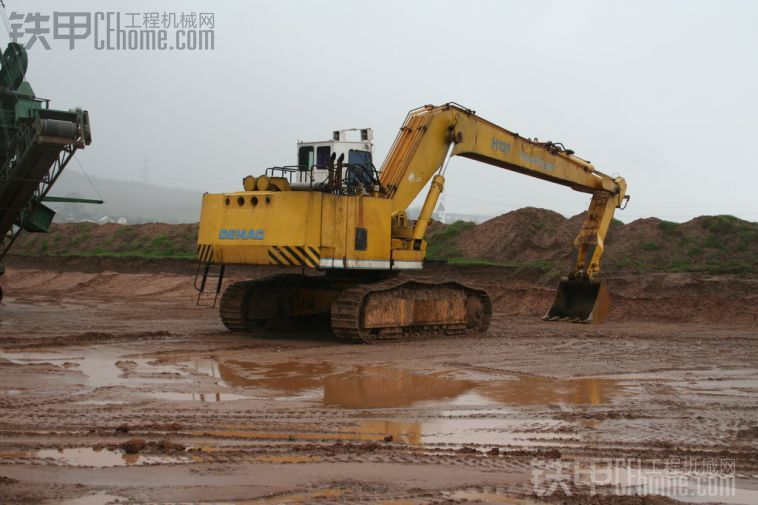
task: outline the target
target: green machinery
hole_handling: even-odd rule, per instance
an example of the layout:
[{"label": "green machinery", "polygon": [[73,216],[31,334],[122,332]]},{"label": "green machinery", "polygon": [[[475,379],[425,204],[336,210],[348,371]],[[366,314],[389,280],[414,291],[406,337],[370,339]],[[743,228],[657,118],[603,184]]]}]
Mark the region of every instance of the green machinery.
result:
[{"label": "green machinery", "polygon": [[[27,51],[20,45],[11,41],[0,57],[0,262],[4,257],[22,230],[39,233],[48,231],[55,212],[41,202],[46,201],[80,201],[72,199],[45,197],[77,150],[91,143],[91,135],[88,112],[78,109],[65,111],[50,109],[49,100],[37,98],[25,78],[28,60]],[[0,275],[4,271],[0,265]]]}]

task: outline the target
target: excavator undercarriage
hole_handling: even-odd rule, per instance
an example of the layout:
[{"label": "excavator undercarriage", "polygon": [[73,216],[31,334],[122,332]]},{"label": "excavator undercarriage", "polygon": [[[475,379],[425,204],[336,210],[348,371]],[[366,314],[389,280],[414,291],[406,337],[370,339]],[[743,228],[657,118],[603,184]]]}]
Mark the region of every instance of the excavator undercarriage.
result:
[{"label": "excavator undercarriage", "polygon": [[223,323],[231,331],[265,335],[290,334],[330,328],[336,338],[342,341],[369,343],[382,340],[402,340],[442,334],[449,335],[461,335],[486,331],[490,322],[492,310],[490,298],[485,291],[468,287],[453,281],[438,283],[410,279],[400,275],[366,276],[282,274],[230,284],[221,297],[220,312]]}]

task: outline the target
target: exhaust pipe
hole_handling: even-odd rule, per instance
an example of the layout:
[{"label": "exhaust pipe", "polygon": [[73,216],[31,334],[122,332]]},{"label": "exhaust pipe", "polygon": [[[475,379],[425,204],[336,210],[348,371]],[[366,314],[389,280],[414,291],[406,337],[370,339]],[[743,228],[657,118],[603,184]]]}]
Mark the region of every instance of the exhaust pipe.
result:
[{"label": "exhaust pipe", "polygon": [[554,302],[546,315],[542,319],[552,321],[567,320],[572,322],[591,323],[601,323],[607,315],[610,303],[610,298],[604,280],[571,279],[565,278],[560,281]]}]

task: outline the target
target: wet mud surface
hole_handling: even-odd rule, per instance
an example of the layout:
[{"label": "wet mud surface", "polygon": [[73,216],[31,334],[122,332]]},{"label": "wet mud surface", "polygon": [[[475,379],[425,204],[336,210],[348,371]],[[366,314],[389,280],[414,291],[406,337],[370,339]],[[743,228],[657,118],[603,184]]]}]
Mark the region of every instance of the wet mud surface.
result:
[{"label": "wet mud surface", "polygon": [[[694,502],[758,503],[758,339],[755,297],[746,290],[735,295],[748,312],[733,322],[682,321],[685,308],[674,299],[675,321],[649,316],[652,296],[639,294],[639,312],[630,293],[622,302],[624,313],[602,326],[550,323],[528,314],[529,307],[508,308],[508,299],[543,303],[543,287],[494,285],[496,308],[488,335],[363,346],[318,339],[254,339],[225,332],[212,307],[196,307],[190,277],[177,272],[63,272],[28,269],[11,270],[2,280],[7,296],[0,307],[0,497],[1,503],[464,503],[567,503],[620,504]],[[594,488],[576,475],[594,464],[611,460],[632,461],[640,466],[635,475],[648,475],[673,462],[732,462],[729,495],[703,496],[660,485],[645,494],[644,485],[622,472]],[[558,460],[571,466],[573,479],[546,494],[539,469]],[[706,470],[690,471],[685,490]],[[655,310],[661,313],[668,302],[659,296]]]}]

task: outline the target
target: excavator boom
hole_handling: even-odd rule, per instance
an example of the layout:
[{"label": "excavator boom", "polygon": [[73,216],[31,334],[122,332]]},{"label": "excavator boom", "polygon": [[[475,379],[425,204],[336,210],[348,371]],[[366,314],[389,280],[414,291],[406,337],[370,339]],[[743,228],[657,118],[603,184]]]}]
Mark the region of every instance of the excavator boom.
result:
[{"label": "excavator boom", "polygon": [[588,193],[603,191],[611,193],[623,193],[623,179],[616,179],[597,171],[591,163],[576,156],[560,144],[549,142],[542,143],[525,138],[479,117],[472,111],[453,104],[447,104],[442,106],[427,106],[411,111],[408,115],[382,167],[380,181],[388,188],[393,199],[393,210],[404,210],[421,191],[425,184],[441,166],[450,144],[454,144],[452,156],[458,155],[569,187],[575,190]]},{"label": "excavator boom", "polygon": [[604,284],[596,278],[599,273],[604,240],[616,208],[628,199],[625,180],[620,177],[611,177],[599,171],[589,162],[578,157],[558,143],[530,140],[479,117],[472,111],[455,104],[446,104],[442,106],[425,106],[409,113],[382,168],[380,180],[392,199],[394,212],[402,212],[432,177],[433,183],[417,223],[415,236],[417,248],[444,183],[444,170],[450,156],[461,156],[568,187],[574,190],[593,195],[583,226],[574,243],[574,256],[568,276],[561,281],[555,301],[545,317],[551,320],[566,319],[584,321],[601,321],[607,313],[608,297]]}]

